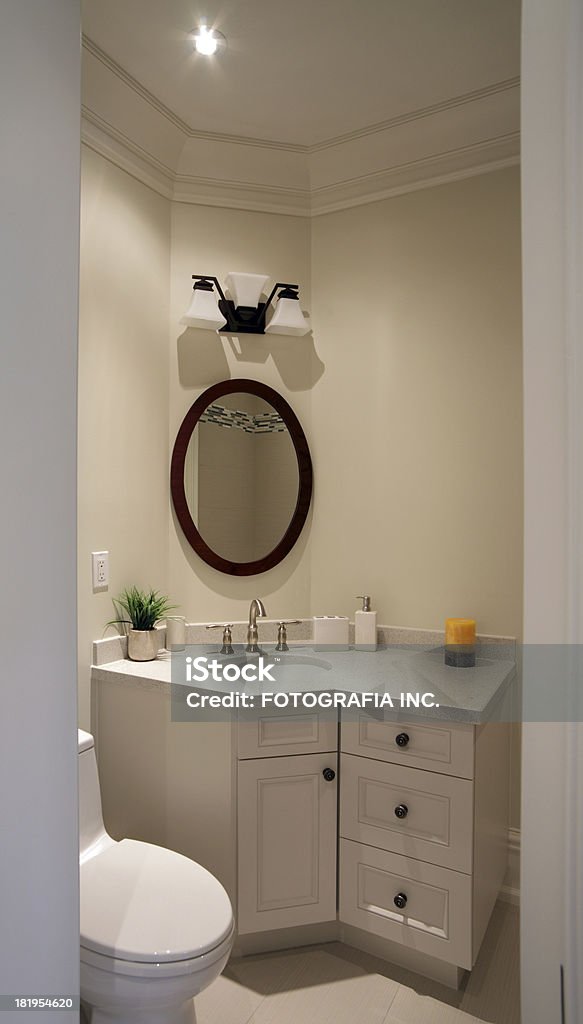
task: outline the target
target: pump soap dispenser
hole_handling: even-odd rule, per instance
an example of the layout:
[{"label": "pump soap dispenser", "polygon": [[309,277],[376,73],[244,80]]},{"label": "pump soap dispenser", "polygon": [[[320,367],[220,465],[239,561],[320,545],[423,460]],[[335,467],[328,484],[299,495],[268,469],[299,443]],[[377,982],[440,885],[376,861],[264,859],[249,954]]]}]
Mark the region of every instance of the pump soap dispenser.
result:
[{"label": "pump soap dispenser", "polygon": [[362,609],[355,612],[355,647],[362,650],[376,650],[377,646],[377,614],[376,610],[371,610],[371,598],[367,595],[358,595],[363,603]]}]

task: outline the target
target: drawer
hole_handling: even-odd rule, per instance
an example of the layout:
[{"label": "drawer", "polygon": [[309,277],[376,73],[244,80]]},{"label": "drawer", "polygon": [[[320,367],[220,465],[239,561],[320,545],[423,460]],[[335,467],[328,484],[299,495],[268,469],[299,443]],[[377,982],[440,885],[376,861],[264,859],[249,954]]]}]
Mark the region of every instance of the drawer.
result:
[{"label": "drawer", "polygon": [[417,721],[396,720],[359,711],[356,717],[352,716],[342,721],[341,734],[341,749],[349,753],[469,779],[474,778],[474,725],[452,724],[431,721],[421,724]]},{"label": "drawer", "polygon": [[471,781],[343,753],[341,760],[341,792],[340,833],[342,837],[445,867],[468,873],[472,872],[473,818],[473,785]]},{"label": "drawer", "polygon": [[[468,875],[424,863],[342,839],[340,845],[340,921],[469,970],[472,966],[471,929],[472,883]],[[393,901],[401,895],[405,897],[405,905],[401,910]]]},{"label": "drawer", "polygon": [[304,713],[294,709],[270,709],[269,711],[240,714],[238,722],[238,759],[281,756],[332,751],[336,751],[338,746],[338,720],[335,712],[325,711]]}]

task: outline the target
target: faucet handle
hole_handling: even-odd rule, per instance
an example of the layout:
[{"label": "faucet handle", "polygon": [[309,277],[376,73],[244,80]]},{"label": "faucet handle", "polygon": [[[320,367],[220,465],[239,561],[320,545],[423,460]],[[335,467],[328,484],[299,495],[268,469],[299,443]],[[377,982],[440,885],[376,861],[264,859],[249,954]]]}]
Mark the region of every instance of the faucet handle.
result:
[{"label": "faucet handle", "polygon": [[278,639],[276,647],[276,651],[288,651],[289,649],[287,642],[287,625],[300,624],[302,620],[295,620],[282,620],[278,621]]},{"label": "faucet handle", "polygon": [[206,626],[206,630],[222,628],[223,630],[222,645],[220,653],[229,655],[234,653],[232,645],[232,631],[233,623],[216,623],[214,624],[210,624]]}]

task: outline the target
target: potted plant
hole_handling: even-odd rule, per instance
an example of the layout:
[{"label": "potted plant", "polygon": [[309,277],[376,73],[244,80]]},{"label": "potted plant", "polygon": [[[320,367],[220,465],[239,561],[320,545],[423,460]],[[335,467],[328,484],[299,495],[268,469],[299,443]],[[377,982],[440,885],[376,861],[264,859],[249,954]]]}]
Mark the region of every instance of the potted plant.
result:
[{"label": "potted plant", "polygon": [[141,661],[154,660],[157,656],[159,648],[158,632],[155,628],[157,622],[164,618],[175,606],[170,604],[168,597],[153,590],[143,591],[134,586],[123,590],[119,597],[112,600],[118,616],[107,624],[131,626],[127,631],[128,641],[128,657],[132,660]]}]

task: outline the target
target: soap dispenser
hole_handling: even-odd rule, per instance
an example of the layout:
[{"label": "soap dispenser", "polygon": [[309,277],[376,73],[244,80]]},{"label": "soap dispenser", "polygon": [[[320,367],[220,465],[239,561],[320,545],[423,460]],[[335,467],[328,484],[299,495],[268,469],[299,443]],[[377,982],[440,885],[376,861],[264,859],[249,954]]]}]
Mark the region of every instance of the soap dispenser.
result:
[{"label": "soap dispenser", "polygon": [[364,650],[376,650],[377,646],[377,614],[376,610],[371,610],[371,598],[367,595],[358,595],[359,599],[363,602],[362,609],[355,611],[355,647]]}]

